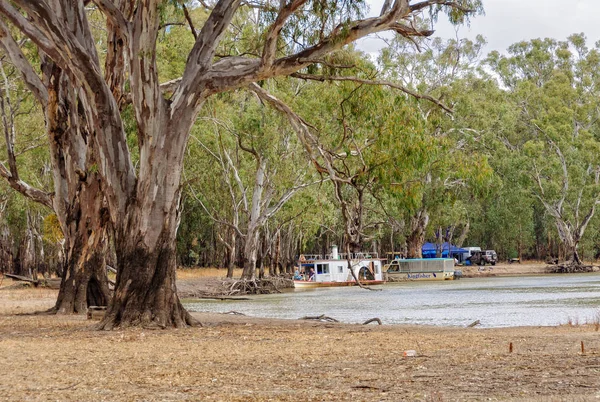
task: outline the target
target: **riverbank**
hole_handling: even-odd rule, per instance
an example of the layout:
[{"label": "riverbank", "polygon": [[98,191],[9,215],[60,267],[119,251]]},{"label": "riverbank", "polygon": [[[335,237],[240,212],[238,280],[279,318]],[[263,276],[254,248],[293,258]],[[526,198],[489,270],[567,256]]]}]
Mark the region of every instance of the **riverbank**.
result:
[{"label": "riverbank", "polygon": [[[3,400],[70,400],[75,401],[106,400],[307,401],[490,400],[594,400],[600,397],[600,340],[597,322],[572,326],[484,329],[324,323],[311,321],[262,319],[224,314],[193,313],[205,327],[163,331],[136,329],[101,332],[94,330],[94,322],[75,316],[59,317],[27,314],[53,306],[57,292],[43,289],[0,290],[0,365],[4,368],[0,389]],[[415,350],[416,357],[404,357],[406,350]]]},{"label": "riverbank", "polygon": [[531,261],[520,263],[500,263],[493,266],[489,265],[481,266],[457,266],[456,269],[461,270],[464,277],[474,278],[478,277],[507,276],[540,275],[549,273],[548,264],[541,262]]}]

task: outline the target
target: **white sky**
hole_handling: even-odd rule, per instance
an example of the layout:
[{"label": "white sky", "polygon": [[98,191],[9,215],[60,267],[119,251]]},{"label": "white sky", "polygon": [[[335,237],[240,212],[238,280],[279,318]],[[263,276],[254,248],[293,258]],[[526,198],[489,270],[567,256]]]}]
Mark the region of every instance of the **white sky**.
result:
[{"label": "white sky", "polygon": [[[588,39],[588,46],[592,47],[594,43],[600,39],[600,0],[483,0],[485,15],[472,18],[470,26],[459,27],[458,34],[460,38],[473,38],[479,34],[483,35],[488,43],[485,53],[494,50],[504,52],[511,44],[524,40],[549,37],[559,40],[563,40],[572,33],[585,33]],[[454,27],[441,17],[435,27],[436,31],[435,36],[440,36],[446,38],[456,38],[456,32]],[[364,51],[374,54],[384,45],[383,41],[373,36],[360,41],[358,47]],[[371,6],[371,15],[377,15],[381,9],[384,0],[366,0]]]}]

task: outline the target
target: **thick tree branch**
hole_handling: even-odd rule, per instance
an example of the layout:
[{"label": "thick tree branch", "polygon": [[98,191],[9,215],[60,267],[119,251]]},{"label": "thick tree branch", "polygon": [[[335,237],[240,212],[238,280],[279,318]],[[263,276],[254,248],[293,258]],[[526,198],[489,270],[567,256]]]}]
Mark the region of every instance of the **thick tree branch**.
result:
[{"label": "thick tree branch", "polygon": [[476,11],[463,6],[457,2],[453,1],[441,0],[427,0],[414,4],[410,6],[411,11],[414,12],[430,7],[434,5],[442,5],[457,9],[465,13],[472,13]]},{"label": "thick tree branch", "polygon": [[0,163],[0,176],[2,176],[14,190],[15,190],[34,201],[39,203],[51,209],[53,208],[53,204],[51,194],[38,189],[34,187],[19,179],[14,178],[7,169],[4,164]]},{"label": "thick tree branch", "polygon": [[186,6],[184,2],[181,2],[181,6],[183,10],[185,18],[188,24],[192,34],[194,37],[194,39],[197,39],[198,35],[195,28],[193,21]]},{"label": "thick tree branch", "polygon": [[[207,90],[211,93],[217,93],[273,77],[289,75],[310,65],[312,60],[317,60],[332,52],[342,48],[346,45],[370,34],[391,30],[395,30],[406,36],[419,36],[428,35],[429,31],[419,31],[413,28],[402,25],[398,21],[409,16],[413,11],[406,0],[396,0],[390,10],[378,17],[369,18],[338,25],[327,37],[312,46],[308,47],[297,53],[275,60],[270,69],[262,69],[260,61],[241,57],[231,57],[223,59],[215,63],[205,77],[205,81],[209,84]],[[458,7],[455,2],[442,2],[449,7]],[[432,2],[421,6],[437,4],[443,4],[438,2]]]},{"label": "thick tree branch", "polygon": [[281,30],[290,16],[303,5],[305,4],[307,0],[293,0],[289,3],[285,4],[286,0],[281,0],[282,5],[276,19],[270,27],[267,34],[261,60],[262,68],[270,68],[275,58],[277,49],[277,43]]},{"label": "thick tree branch", "polygon": [[398,23],[390,25],[390,29],[401,35],[406,38],[419,37],[428,37],[434,34],[434,30],[418,30],[413,27],[404,24]]},{"label": "thick tree branch", "polygon": [[131,31],[130,33],[131,26],[130,22],[126,20],[121,10],[116,6],[112,0],[93,0],[106,17],[111,22],[113,26],[124,39],[129,40]]},{"label": "thick tree branch", "polygon": [[[53,9],[44,2],[32,0],[18,0],[14,1],[36,22],[35,27],[4,0],[0,0],[0,11],[19,29],[24,33],[63,70],[70,73],[72,79],[82,85],[81,100],[85,105],[86,114],[97,146],[99,164],[108,183],[106,197],[111,207],[111,215],[126,208],[127,197],[123,194],[131,194],[135,187],[135,173],[125,138],[118,106],[102,75],[98,57],[82,2],[62,2],[63,9]],[[65,23],[69,19],[58,19],[57,14],[78,20],[66,28]]]},{"label": "thick tree branch", "polygon": [[177,110],[179,107],[196,109],[196,103],[200,96],[198,84],[204,74],[209,70],[212,63],[215,52],[223,36],[240,4],[240,0],[219,0],[212,10],[197,38],[194,46],[189,56],[180,86],[175,93],[173,97],[173,101],[172,110]]},{"label": "thick tree branch", "polygon": [[48,93],[40,78],[30,63],[22,52],[19,46],[10,33],[10,31],[1,19],[0,22],[0,44],[4,49],[10,58],[12,63],[20,72],[25,83],[42,105],[44,108],[47,104],[48,100]]},{"label": "thick tree branch", "polygon": [[[59,48],[45,34],[22,15],[19,11],[15,9],[9,1],[5,0],[0,0],[0,12],[21,31],[30,38],[46,53],[52,57],[55,61],[65,63],[65,60],[59,51]],[[48,11],[45,8],[44,11]]]}]

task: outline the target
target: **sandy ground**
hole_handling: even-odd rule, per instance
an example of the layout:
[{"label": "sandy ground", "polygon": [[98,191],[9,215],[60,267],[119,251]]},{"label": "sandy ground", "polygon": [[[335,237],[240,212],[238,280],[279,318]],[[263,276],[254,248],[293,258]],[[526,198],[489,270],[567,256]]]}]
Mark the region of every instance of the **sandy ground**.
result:
[{"label": "sandy ground", "polygon": [[[94,322],[78,316],[47,316],[29,314],[53,305],[57,292],[43,289],[0,290],[0,400],[17,401],[29,400],[110,401],[156,400],[223,401],[446,401],[463,400],[586,401],[600,399],[600,333],[596,324],[570,326],[491,329],[339,324],[291,320],[274,320],[218,314],[194,314],[205,325],[201,328],[155,331],[139,329],[108,331],[94,331]],[[417,357],[404,357],[405,350],[416,350]]]},{"label": "sandy ground", "polygon": [[514,263],[511,264],[507,263],[499,263],[494,266],[489,265],[481,266],[456,266],[456,269],[461,270],[465,277],[478,277],[501,276],[539,275],[548,273],[548,265],[542,262],[537,262]]}]

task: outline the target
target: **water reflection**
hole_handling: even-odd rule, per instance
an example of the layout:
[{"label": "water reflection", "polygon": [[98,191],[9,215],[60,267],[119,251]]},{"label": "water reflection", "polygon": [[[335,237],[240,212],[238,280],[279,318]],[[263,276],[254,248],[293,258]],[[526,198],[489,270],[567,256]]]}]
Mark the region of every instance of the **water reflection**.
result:
[{"label": "water reflection", "polygon": [[294,319],[308,315],[326,314],[343,322],[359,323],[373,317],[379,317],[386,324],[418,324],[448,326],[464,326],[478,319],[484,327],[529,326],[548,326],[566,323],[570,320],[582,323],[596,320],[600,310],[600,274],[583,274],[579,275],[554,275],[523,277],[501,277],[468,279],[440,282],[411,282],[383,285],[380,292],[372,292],[355,287],[331,288],[286,292],[282,294],[254,296],[248,301],[222,301],[202,300],[185,304],[190,311],[224,312],[234,310],[251,316]]}]

